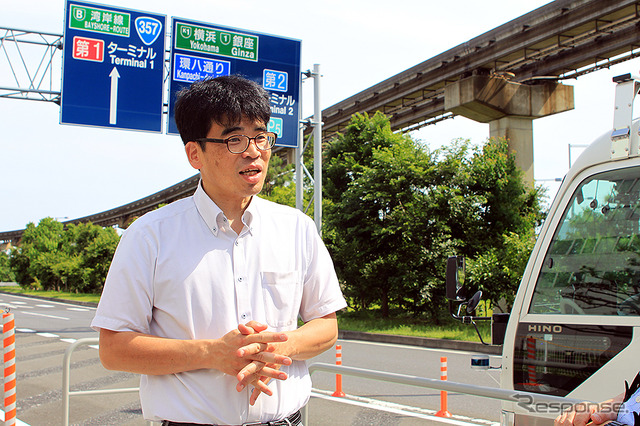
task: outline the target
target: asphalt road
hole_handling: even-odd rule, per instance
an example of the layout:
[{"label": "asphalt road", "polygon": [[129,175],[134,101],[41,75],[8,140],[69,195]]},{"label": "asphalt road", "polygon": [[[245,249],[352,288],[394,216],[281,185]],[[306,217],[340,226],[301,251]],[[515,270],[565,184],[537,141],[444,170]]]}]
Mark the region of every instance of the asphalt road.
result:
[{"label": "asphalt road", "polygon": [[[98,336],[89,327],[95,308],[5,294],[0,294],[0,308],[9,308],[15,316],[18,417],[25,425],[62,425],[62,361],[65,350],[77,339]],[[498,423],[500,416],[500,402],[493,400],[449,393],[448,408],[453,415],[452,420],[433,417],[440,408],[440,391],[347,376],[343,376],[343,391],[349,396],[337,402],[329,396],[335,389],[335,375],[318,371],[313,377],[315,393],[309,404],[309,425],[420,425],[444,423],[485,425]],[[498,370],[480,371],[470,369],[470,353],[345,340],[341,341],[344,365],[430,378],[440,378],[440,356],[448,356],[448,379],[452,381],[498,387]],[[70,404],[70,424],[91,425],[148,425],[142,418],[137,393],[105,396],[72,396]],[[138,387],[138,377],[132,374],[107,371],[99,364],[96,347],[82,346],[74,354],[71,360],[71,390]],[[309,362],[335,363],[335,351],[331,350]],[[491,356],[491,366],[498,366],[501,358]]]}]

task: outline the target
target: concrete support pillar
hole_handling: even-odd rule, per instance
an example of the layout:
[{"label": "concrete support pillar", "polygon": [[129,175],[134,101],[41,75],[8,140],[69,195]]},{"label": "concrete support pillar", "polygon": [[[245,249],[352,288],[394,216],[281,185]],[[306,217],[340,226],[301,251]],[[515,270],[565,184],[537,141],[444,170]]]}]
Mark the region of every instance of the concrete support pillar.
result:
[{"label": "concrete support pillar", "polygon": [[515,154],[516,165],[524,172],[524,180],[533,185],[534,183],[534,166],[533,143],[533,119],[527,117],[507,116],[490,122],[490,137],[494,138],[506,138],[508,142],[509,151]]},{"label": "concrete support pillar", "polygon": [[473,120],[490,124],[490,137],[507,137],[511,153],[515,153],[517,165],[523,170],[525,181],[534,185],[533,135],[532,123],[534,119],[574,109],[573,87],[547,81],[532,85],[511,82],[503,78],[480,75],[475,75],[445,86],[445,110]]}]

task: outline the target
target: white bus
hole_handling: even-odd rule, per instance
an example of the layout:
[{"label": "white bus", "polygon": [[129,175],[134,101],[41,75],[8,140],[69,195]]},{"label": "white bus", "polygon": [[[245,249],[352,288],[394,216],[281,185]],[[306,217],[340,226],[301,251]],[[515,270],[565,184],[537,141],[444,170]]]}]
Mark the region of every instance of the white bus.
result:
[{"label": "white bus", "polygon": [[[628,74],[614,78],[616,89],[614,129],[593,142],[575,162],[565,177],[543,225],[521,281],[508,322],[500,316],[493,325],[506,324],[504,336],[493,334],[493,343],[499,343],[503,336],[501,388],[593,401],[603,401],[625,391],[625,380],[631,383],[640,369],[640,151],[639,120],[632,121],[633,101],[640,87],[640,78]],[[559,407],[528,406],[525,400],[521,403],[503,402],[502,425],[548,425],[559,413]],[[457,300],[458,283],[456,269],[462,266],[460,259],[451,258],[448,265],[447,296],[454,303],[469,304],[471,313],[479,297],[467,301]],[[452,315],[469,323],[481,318],[455,313],[452,308]]]}]

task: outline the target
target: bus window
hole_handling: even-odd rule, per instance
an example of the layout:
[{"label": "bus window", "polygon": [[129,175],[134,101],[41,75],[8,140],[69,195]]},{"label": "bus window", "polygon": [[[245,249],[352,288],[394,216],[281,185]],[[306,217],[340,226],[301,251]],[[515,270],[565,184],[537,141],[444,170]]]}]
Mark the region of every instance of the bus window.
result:
[{"label": "bus window", "polygon": [[602,173],[585,180],[576,190],[561,220],[550,245],[539,274],[529,312],[535,314],[631,315],[640,316],[640,166]]},{"label": "bus window", "polygon": [[547,323],[520,323],[517,328],[514,344],[513,379],[514,389],[560,396],[566,396],[629,345],[632,339],[633,327],[624,326],[551,324]]}]

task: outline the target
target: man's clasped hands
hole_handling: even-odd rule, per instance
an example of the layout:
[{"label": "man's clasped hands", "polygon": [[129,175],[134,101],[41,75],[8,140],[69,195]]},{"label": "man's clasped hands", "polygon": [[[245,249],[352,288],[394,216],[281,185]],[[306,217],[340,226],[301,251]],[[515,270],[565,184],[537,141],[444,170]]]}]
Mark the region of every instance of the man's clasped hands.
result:
[{"label": "man's clasped hands", "polygon": [[261,392],[271,396],[272,392],[266,384],[272,379],[286,380],[288,376],[285,372],[279,371],[282,365],[291,365],[292,358],[275,352],[280,345],[288,340],[287,334],[280,332],[266,332],[267,326],[252,320],[246,324],[240,324],[237,329],[231,331],[223,336],[222,340],[226,343],[227,353],[222,355],[229,358],[220,364],[225,366],[223,373],[237,377],[238,383],[235,388],[239,393],[249,385],[254,387],[250,399],[250,404],[254,405]]}]

